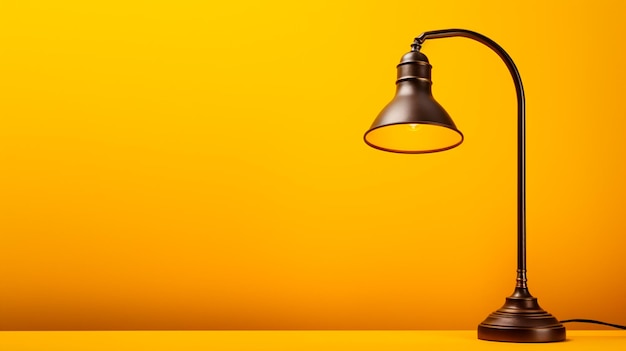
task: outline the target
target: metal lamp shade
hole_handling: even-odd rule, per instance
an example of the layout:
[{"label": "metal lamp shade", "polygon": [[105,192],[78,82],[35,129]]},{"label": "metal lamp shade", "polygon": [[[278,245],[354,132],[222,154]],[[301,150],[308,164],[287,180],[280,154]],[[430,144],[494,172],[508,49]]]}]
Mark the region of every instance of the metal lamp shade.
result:
[{"label": "metal lamp shade", "polygon": [[385,151],[401,153],[426,153],[447,150],[462,144],[463,134],[459,131],[449,115],[440,104],[435,101],[432,95],[430,75],[431,67],[425,55],[419,52],[408,52],[402,59],[398,67],[397,91],[394,98],[380,113],[364,136],[365,142],[372,147]]}]

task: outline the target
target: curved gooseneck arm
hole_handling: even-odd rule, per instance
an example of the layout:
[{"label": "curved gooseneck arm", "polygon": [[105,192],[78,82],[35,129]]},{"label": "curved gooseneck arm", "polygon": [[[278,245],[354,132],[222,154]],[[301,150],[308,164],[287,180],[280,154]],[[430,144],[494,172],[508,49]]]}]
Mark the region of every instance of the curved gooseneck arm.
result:
[{"label": "curved gooseneck arm", "polygon": [[479,33],[462,29],[445,29],[425,32],[416,37],[412,45],[412,51],[419,51],[423,42],[429,39],[456,37],[466,37],[477,41],[487,46],[497,53],[504,62],[509,70],[514,82],[517,96],[518,108],[518,212],[518,253],[517,288],[526,289],[526,203],[525,192],[526,188],[525,179],[525,99],[524,90],[519,72],[513,60],[503,48],[491,39]]}]

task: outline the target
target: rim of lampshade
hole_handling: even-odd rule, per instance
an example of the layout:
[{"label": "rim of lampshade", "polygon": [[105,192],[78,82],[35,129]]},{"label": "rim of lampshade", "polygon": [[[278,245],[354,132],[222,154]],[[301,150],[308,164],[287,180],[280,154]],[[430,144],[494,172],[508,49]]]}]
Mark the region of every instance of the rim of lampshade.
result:
[{"label": "rim of lampshade", "polygon": [[[365,143],[371,147],[379,150],[396,153],[411,154],[418,154],[433,153],[442,151],[449,150],[458,146],[464,141],[464,136],[462,132],[457,129],[452,128],[448,125],[443,124],[434,122],[401,122],[397,123],[392,123],[379,126],[370,129],[364,134],[363,138]],[[461,137],[459,141],[453,145],[442,148],[415,151],[399,150],[381,147],[371,143],[367,139],[367,135],[371,132],[378,129],[394,125],[401,125],[404,124],[422,124],[433,125],[449,129],[458,133]]]}]

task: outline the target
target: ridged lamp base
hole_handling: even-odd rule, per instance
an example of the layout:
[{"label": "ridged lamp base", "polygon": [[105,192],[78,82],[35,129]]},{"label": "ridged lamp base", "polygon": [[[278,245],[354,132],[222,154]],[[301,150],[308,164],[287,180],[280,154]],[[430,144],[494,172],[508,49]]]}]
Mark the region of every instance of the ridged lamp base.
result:
[{"label": "ridged lamp base", "polygon": [[523,288],[517,288],[511,297],[507,297],[503,307],[489,315],[478,327],[478,338],[482,340],[508,342],[542,343],[564,341],[566,337],[566,331],[564,326],[553,316],[541,308],[538,303],[536,298],[531,296],[527,289]]}]

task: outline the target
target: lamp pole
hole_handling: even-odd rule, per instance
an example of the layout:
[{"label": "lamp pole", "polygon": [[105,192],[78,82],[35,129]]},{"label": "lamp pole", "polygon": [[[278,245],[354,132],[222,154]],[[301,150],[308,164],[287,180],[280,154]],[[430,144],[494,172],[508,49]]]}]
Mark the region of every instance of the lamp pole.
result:
[{"label": "lamp pole", "polygon": [[463,37],[475,40],[485,45],[491,49],[503,60],[511,75],[515,86],[517,98],[518,131],[517,136],[517,269],[516,287],[513,295],[507,298],[504,306],[490,315],[478,326],[478,337],[485,340],[523,342],[546,342],[561,341],[565,339],[565,329],[558,320],[539,306],[536,298],[531,295],[527,287],[526,266],[526,165],[525,94],[520,74],[514,62],[510,56],[501,46],[491,39],[477,32],[461,29],[448,29],[424,32],[416,38],[411,46],[413,51],[419,51],[425,40],[452,37]]},{"label": "lamp pole", "polygon": [[425,32],[415,38],[414,42],[411,46],[413,51],[419,51],[422,45],[426,40],[431,39],[454,37],[466,37],[477,41],[485,45],[497,53],[499,57],[503,60],[511,75],[515,86],[517,98],[517,129],[518,133],[517,138],[517,244],[517,288],[527,289],[526,266],[526,156],[526,134],[525,97],[524,90],[520,74],[514,62],[510,56],[499,44],[487,37],[479,33],[468,30],[460,29],[448,29]]}]

